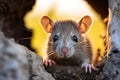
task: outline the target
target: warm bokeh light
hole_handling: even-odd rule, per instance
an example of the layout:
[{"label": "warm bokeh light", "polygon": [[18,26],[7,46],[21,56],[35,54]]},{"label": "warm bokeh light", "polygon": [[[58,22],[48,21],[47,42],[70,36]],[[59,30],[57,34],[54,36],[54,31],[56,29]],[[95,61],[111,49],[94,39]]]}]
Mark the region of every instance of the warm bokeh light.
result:
[{"label": "warm bokeh light", "polygon": [[99,35],[104,34],[104,24],[102,22],[100,17],[84,0],[36,0],[36,3],[32,10],[26,15],[24,20],[25,20],[27,28],[32,29],[33,31],[32,41],[31,44],[32,46],[38,53],[40,55],[44,58],[46,57],[46,53],[48,34],[44,32],[41,26],[40,21],[41,16],[46,15],[48,16],[55,21],[55,20],[64,19],[71,19],[77,21],[79,21],[81,17],[83,17],[85,15],[89,15],[93,18],[93,22],[92,27],[88,34],[89,37],[93,45],[94,50],[93,50],[95,55],[95,52],[96,54],[98,48],[102,49],[101,50],[101,56],[102,54],[104,49],[103,49],[104,47],[102,38],[99,37],[101,36]]}]

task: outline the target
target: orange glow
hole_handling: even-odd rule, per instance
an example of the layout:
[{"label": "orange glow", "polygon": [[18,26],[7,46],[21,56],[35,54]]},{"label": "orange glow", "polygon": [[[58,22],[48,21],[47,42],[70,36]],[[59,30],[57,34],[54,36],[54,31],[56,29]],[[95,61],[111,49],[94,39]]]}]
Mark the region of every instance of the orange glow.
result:
[{"label": "orange glow", "polygon": [[31,11],[26,15],[24,19],[26,23],[27,28],[32,29],[33,31],[32,39],[31,43],[32,47],[36,50],[38,54],[44,58],[46,58],[47,57],[46,52],[48,36],[49,36],[48,34],[44,32],[42,28],[40,23],[40,19],[43,15],[47,15],[48,16],[55,21],[56,20],[64,19],[64,20],[69,19],[76,20],[74,21],[79,21],[81,17],[85,16],[83,15],[88,15],[92,17],[93,18],[93,22],[92,27],[88,34],[89,37],[93,45],[94,56],[95,54],[96,56],[95,52],[96,53],[98,48],[102,49],[101,50],[101,55],[103,55],[102,52],[103,54],[104,47],[102,39],[101,40],[100,35],[104,33],[104,25],[101,20],[100,16],[83,0],[36,0],[36,3],[32,10],[33,11]]}]

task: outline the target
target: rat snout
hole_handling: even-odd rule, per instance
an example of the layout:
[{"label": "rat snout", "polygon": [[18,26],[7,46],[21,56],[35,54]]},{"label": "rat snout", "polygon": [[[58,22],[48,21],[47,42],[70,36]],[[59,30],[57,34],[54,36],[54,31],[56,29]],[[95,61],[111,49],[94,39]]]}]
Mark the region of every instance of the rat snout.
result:
[{"label": "rat snout", "polygon": [[61,48],[61,52],[65,55],[67,54],[69,50],[68,49],[68,48],[64,46],[64,47]]}]

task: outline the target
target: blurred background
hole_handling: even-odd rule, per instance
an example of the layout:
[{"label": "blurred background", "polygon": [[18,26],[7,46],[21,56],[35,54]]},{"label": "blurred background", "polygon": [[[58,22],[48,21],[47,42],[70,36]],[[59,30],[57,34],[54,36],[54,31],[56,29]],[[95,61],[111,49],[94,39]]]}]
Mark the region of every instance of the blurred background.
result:
[{"label": "blurred background", "polygon": [[[100,57],[101,56],[103,56],[104,50],[104,42],[103,37],[105,34],[106,25],[104,21],[104,20],[107,16],[102,13],[101,14],[101,15],[97,13],[101,10],[99,8],[95,7],[96,4],[94,4],[94,0],[93,1],[89,0],[85,1],[86,0],[36,0],[35,4],[32,9],[32,10],[27,13],[24,18],[25,24],[25,25],[28,29],[32,30],[32,34],[31,43],[32,48],[41,56],[44,58],[46,58],[46,54],[47,44],[49,34],[45,32],[42,28],[42,27],[40,23],[40,18],[43,16],[49,16],[53,21],[60,20],[67,20],[67,19],[76,21],[76,22],[80,20],[83,16],[88,15],[92,17],[93,21],[92,26],[91,24],[91,29],[88,33],[88,35],[90,39],[93,46],[94,58],[96,57],[99,52]],[[101,4],[100,7],[101,6],[107,6],[107,4],[102,5],[104,3],[104,1],[102,0],[102,2],[102,3],[99,3],[98,1],[98,4]],[[100,16],[103,15],[105,16]],[[92,5],[89,5],[90,4]],[[93,8],[94,7],[94,10]]]}]

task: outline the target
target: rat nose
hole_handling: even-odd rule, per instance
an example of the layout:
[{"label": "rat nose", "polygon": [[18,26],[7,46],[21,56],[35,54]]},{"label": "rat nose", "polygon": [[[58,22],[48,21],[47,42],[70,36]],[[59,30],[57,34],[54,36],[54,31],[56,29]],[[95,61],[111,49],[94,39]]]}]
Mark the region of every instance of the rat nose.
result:
[{"label": "rat nose", "polygon": [[68,48],[64,46],[64,47],[61,48],[61,52],[64,54],[67,54],[68,52]]}]

